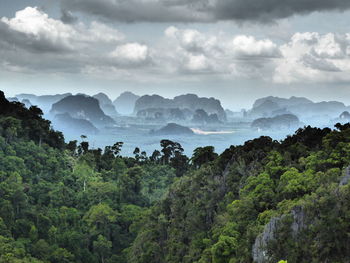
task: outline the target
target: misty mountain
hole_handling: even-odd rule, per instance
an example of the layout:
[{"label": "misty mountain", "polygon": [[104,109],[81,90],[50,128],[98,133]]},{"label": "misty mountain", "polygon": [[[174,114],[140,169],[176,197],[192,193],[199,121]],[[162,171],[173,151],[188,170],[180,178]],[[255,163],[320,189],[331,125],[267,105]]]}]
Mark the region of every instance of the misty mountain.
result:
[{"label": "misty mountain", "polygon": [[16,97],[19,101],[28,100],[29,100],[32,105],[35,105],[42,109],[44,113],[48,113],[50,110],[53,104],[59,101],[64,98],[73,95],[70,93],[64,93],[66,94],[46,95],[39,96],[32,94],[20,94],[16,95]]},{"label": "misty mountain", "polygon": [[218,118],[217,114],[210,114],[210,115],[205,111],[203,109],[200,109],[196,110],[191,121],[194,123],[205,124],[209,124],[220,123],[219,119]]},{"label": "misty mountain", "polygon": [[31,108],[29,107],[33,106],[30,100],[26,99],[24,99],[20,102],[24,104],[26,108]]},{"label": "misty mountain", "polygon": [[194,133],[190,128],[176,124],[177,123],[170,123],[158,130],[154,130],[150,132],[150,134],[155,135],[189,135],[194,134]]},{"label": "misty mountain", "polygon": [[98,133],[98,129],[89,121],[85,119],[81,119],[70,117],[72,116],[68,113],[64,113],[60,114],[56,114],[52,121],[53,127],[60,130],[65,133],[79,135],[84,134],[88,135],[92,134],[96,134]]},{"label": "misty mountain", "polygon": [[288,99],[269,96],[270,97],[263,98],[256,100],[254,104],[252,109],[247,113],[248,117],[253,119],[265,117],[274,117],[279,115],[288,114],[292,114],[296,115],[299,119],[306,123],[315,125],[320,124],[326,124],[332,119],[337,118],[340,114],[348,109],[343,103],[335,101],[312,102],[311,100],[305,98],[299,97],[292,97]]},{"label": "misty mountain", "polygon": [[137,112],[136,116],[143,119],[147,120],[160,121],[184,121],[188,120],[193,117],[192,116],[193,113],[190,110],[186,109],[180,110],[182,109],[176,108],[150,108],[142,110],[141,110]]},{"label": "misty mountain", "polygon": [[193,116],[195,111],[200,109],[204,110],[208,114],[216,114],[221,121],[226,121],[226,114],[219,100],[212,98],[201,98],[194,94],[187,94],[178,96],[173,99],[168,99],[158,95],[146,95],[141,97],[136,101],[135,105],[134,114],[144,110],[151,109],[171,109],[169,108],[175,109],[186,110],[191,111]]},{"label": "misty mountain", "polygon": [[69,96],[64,98],[57,103],[53,104],[52,108],[50,112],[53,115],[61,114],[65,113],[69,113],[72,118],[88,120],[94,125],[98,127],[111,125],[114,124],[114,120],[110,117],[105,114],[102,110],[97,99],[90,97],[82,95],[77,95],[73,96]]},{"label": "misty mountain", "polygon": [[93,96],[92,97],[98,100],[101,108],[104,112],[106,114],[110,116],[117,116],[118,114],[118,113],[115,108],[111,100],[106,94],[102,93],[99,93]]},{"label": "misty mountain", "polygon": [[19,101],[17,97],[7,97],[6,99],[10,102],[19,102]]},{"label": "misty mountain", "polygon": [[298,118],[298,117],[292,114],[283,114],[285,115],[280,115],[270,118],[261,118],[254,120],[252,124],[251,123],[251,127],[263,130],[276,129],[293,129],[298,127],[302,124],[301,123]]},{"label": "misty mountain", "polygon": [[283,98],[271,96],[266,97],[262,98],[256,100],[253,105],[253,108],[257,108],[258,107],[265,102],[268,101],[275,103],[281,107],[296,106],[294,105],[305,104],[310,104],[314,103],[310,100],[306,98],[302,97],[297,97],[293,96],[289,98]]},{"label": "misty mountain", "polygon": [[125,115],[129,115],[133,113],[135,105],[135,102],[141,97],[131,92],[125,92],[121,94],[120,95],[117,99],[113,101],[113,104],[118,112],[121,114]]}]

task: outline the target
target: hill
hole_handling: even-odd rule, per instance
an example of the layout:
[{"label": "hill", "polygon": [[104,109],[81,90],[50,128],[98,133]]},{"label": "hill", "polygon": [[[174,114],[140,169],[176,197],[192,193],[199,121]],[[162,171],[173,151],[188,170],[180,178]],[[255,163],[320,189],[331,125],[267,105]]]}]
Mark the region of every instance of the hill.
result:
[{"label": "hill", "polygon": [[226,114],[224,110],[221,105],[220,101],[213,98],[201,98],[196,95],[192,94],[188,94],[175,97],[171,99],[164,98],[158,95],[146,95],[141,97],[136,101],[135,106],[134,113],[136,114],[141,111],[146,111],[150,109],[178,109],[182,111],[189,111],[193,115],[196,110],[203,110],[209,115],[216,114],[220,121],[226,121]]},{"label": "hill", "polygon": [[110,116],[117,116],[118,114],[118,113],[115,108],[115,107],[110,99],[106,94],[102,93],[99,93],[93,96],[92,97],[98,100],[101,108],[105,114],[109,115]]},{"label": "hill", "polygon": [[174,123],[170,123],[160,129],[159,130],[151,131],[150,134],[155,135],[191,135],[195,133],[189,128]]},{"label": "hill", "polygon": [[52,105],[52,108],[50,112],[53,115],[68,113],[72,118],[80,119],[84,119],[90,121],[93,125],[100,126],[104,126],[113,125],[114,123],[113,119],[105,114],[102,110],[99,105],[99,101],[94,98],[82,95],[77,95],[75,96],[69,96],[64,98],[58,102]]},{"label": "hill", "polygon": [[71,263],[77,262],[98,263],[102,262],[129,263],[178,263],[201,262],[216,263],[249,262],[263,263],[276,262],[347,262],[350,257],[350,150],[350,124],[337,124],[335,129],[304,127],[279,142],[265,136],[248,141],[242,145],[231,146],[219,155],[209,146],[196,148],[191,157],[184,156],[181,144],[170,140],[161,140],[159,149],[149,155],[137,146],[134,151],[134,157],[121,156],[123,142],[117,142],[102,149],[91,148],[86,138],[65,143],[62,134],[51,129],[50,122],[42,118],[42,111],[36,107],[25,108],[20,102],[9,102],[0,91],[0,262]]},{"label": "hill", "polygon": [[73,95],[70,93],[66,93],[64,94],[48,95],[36,96],[38,95],[28,94],[19,94],[15,96],[21,101],[23,100],[27,100],[33,105],[35,105],[42,109],[44,113],[48,113],[50,110],[53,104],[68,96],[69,96]]},{"label": "hill", "polygon": [[118,112],[124,115],[129,115],[133,113],[136,101],[141,97],[131,92],[125,92],[121,94],[120,95],[120,96],[113,101],[113,103],[115,107]]}]

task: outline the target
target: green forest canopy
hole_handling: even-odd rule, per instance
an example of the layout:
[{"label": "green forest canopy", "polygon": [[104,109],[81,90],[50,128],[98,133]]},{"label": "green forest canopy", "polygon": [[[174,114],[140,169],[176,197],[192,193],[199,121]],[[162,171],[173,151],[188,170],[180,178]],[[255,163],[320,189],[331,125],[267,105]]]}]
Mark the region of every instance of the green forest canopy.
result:
[{"label": "green forest canopy", "polygon": [[169,140],[161,140],[161,151],[155,151],[149,156],[139,148],[135,149],[133,158],[120,156],[122,141],[102,149],[90,149],[87,139],[65,143],[62,133],[52,130],[49,121],[43,119],[41,110],[35,107],[27,109],[20,103],[7,101],[1,91],[0,96],[0,262],[63,263],[67,262],[96,263],[174,263],[189,262],[204,263],[269,262],[347,262],[350,257],[350,192],[348,168],[350,160],[350,125],[336,125],[336,129],[304,127],[282,141],[275,141],[268,137],[261,137],[247,142],[240,146],[232,146],[218,156],[210,146],[196,149],[190,159],[184,155],[180,144]]}]

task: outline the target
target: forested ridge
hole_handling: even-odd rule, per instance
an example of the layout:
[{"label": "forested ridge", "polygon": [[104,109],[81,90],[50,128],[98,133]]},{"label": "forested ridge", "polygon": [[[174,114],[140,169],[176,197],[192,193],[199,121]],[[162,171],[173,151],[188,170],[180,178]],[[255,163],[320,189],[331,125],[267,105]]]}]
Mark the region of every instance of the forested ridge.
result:
[{"label": "forested ridge", "polygon": [[184,155],[181,144],[167,140],[160,141],[161,150],[148,154],[136,147],[133,158],[120,156],[123,143],[118,142],[103,149],[91,149],[85,135],[76,141],[65,143],[62,133],[53,130],[39,108],[33,107],[26,109],[22,103],[6,101],[4,94],[0,91],[0,263],[44,262],[59,263],[98,263],[222,263],[277,262],[285,260],[289,262],[350,262],[350,175],[348,169],[350,162],[350,124],[336,125],[335,129],[304,127],[282,141],[275,141],[268,137],[262,137],[249,141],[240,146],[232,146],[218,156],[210,146],[197,148],[190,158]]}]

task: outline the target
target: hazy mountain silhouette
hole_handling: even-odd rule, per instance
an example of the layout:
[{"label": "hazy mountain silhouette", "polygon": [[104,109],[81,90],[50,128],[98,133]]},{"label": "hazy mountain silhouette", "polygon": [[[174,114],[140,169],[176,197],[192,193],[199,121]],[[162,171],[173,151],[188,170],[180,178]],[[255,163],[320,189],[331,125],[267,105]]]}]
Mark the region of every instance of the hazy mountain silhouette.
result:
[{"label": "hazy mountain silhouette", "polygon": [[134,109],[135,103],[140,97],[140,96],[133,94],[135,93],[129,92],[128,91],[121,94],[120,95],[117,99],[113,101],[113,105],[114,105],[118,113],[125,115],[129,115],[133,113]]},{"label": "hazy mountain silhouette", "polygon": [[115,108],[111,100],[106,94],[102,93],[99,93],[93,96],[93,98],[97,99],[99,102],[101,108],[104,112],[106,114],[110,116],[117,116],[118,114],[118,113]]},{"label": "hazy mountain silhouette", "polygon": [[64,98],[73,95],[70,93],[64,93],[66,94],[46,95],[39,96],[32,94],[20,94],[16,95],[16,97],[19,101],[28,100],[29,100],[32,105],[35,105],[42,109],[44,113],[48,113],[50,110],[53,104],[59,101]]},{"label": "hazy mountain silhouette", "polygon": [[188,110],[194,114],[196,110],[203,109],[208,115],[212,114],[216,114],[221,121],[226,121],[226,114],[219,100],[212,98],[201,98],[194,94],[187,94],[178,96],[173,99],[168,99],[158,95],[146,95],[141,97],[136,101],[135,106],[134,113],[136,114],[141,111],[149,109],[173,109]]},{"label": "hazy mountain silhouette", "polygon": [[155,131],[151,131],[150,133],[156,135],[190,135],[195,133],[190,129],[190,128],[176,124],[177,123],[170,123],[160,129]]},{"label": "hazy mountain silhouette", "polygon": [[89,135],[92,134],[96,134],[98,133],[98,129],[89,121],[85,119],[81,119],[70,117],[72,116],[68,113],[64,113],[60,114],[56,114],[52,121],[53,126],[58,129],[58,128],[65,133],[75,134],[78,135],[85,134]]},{"label": "hazy mountain silhouette", "polygon": [[76,95],[74,96],[69,96],[64,98],[58,102],[53,105],[50,114],[55,115],[65,113],[69,113],[72,118],[80,119],[84,119],[90,121],[94,125],[98,127],[101,126],[106,126],[114,124],[114,120],[110,117],[105,114],[100,107],[98,100],[94,98],[82,95]]}]

